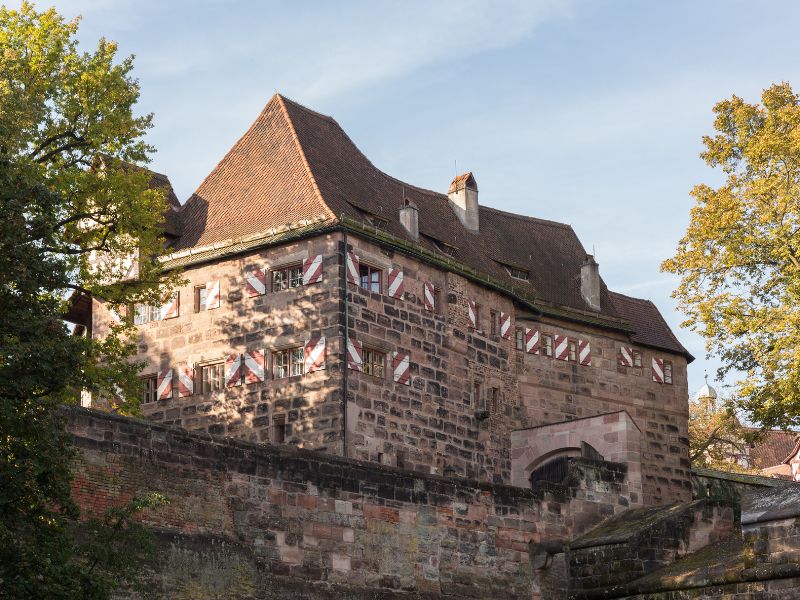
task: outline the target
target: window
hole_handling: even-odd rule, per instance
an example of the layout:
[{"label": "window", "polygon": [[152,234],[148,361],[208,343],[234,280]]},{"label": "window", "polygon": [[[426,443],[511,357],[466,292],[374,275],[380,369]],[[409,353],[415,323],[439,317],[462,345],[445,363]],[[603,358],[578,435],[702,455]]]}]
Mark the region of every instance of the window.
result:
[{"label": "window", "polygon": [[207,299],[207,293],[206,286],[204,285],[202,286],[196,286],[194,289],[194,309],[196,313],[206,310],[207,306],[206,297]]},{"label": "window", "polygon": [[577,362],[577,344],[576,340],[570,339],[569,338],[568,343],[569,352],[568,359],[571,362]]},{"label": "window", "polygon": [[673,384],[673,366],[671,362],[664,360],[664,384]]},{"label": "window", "polygon": [[372,292],[379,293],[381,292],[382,271],[380,269],[364,264],[360,264],[359,269],[361,287]]},{"label": "window", "polygon": [[497,313],[494,311],[490,311],[490,329],[491,335],[496,335],[497,331],[496,323],[497,319]]},{"label": "window", "polygon": [[525,281],[528,281],[529,277],[529,271],[525,270],[515,267],[508,265],[504,265],[505,268],[509,275],[513,278]]},{"label": "window", "polygon": [[441,290],[438,288],[434,288],[433,296],[434,298],[434,313],[439,315],[443,314],[443,307],[441,301]]},{"label": "window", "polygon": [[481,306],[477,303],[476,302],[474,306],[475,324],[475,328],[476,330],[480,330],[481,326]]},{"label": "window", "polygon": [[160,308],[157,306],[153,306],[145,304],[134,304],[134,325],[140,325],[154,321],[158,321],[160,318]]},{"label": "window", "polygon": [[482,386],[480,382],[473,382],[473,404],[476,409],[479,409],[483,408]]},{"label": "window", "polygon": [[284,267],[280,269],[272,271],[272,289],[274,292],[281,291],[302,286],[303,274],[302,264]]},{"label": "window", "polygon": [[636,367],[642,367],[642,355],[640,351],[634,351],[633,354],[633,366]]},{"label": "window", "polygon": [[273,375],[275,379],[278,379],[301,375],[304,373],[304,351],[303,347],[298,347],[279,351],[273,352]]},{"label": "window", "polygon": [[553,357],[553,339],[552,335],[548,334],[542,334],[541,352],[544,356]]},{"label": "window", "polygon": [[207,365],[201,367],[202,393],[207,393],[224,389],[224,372],[225,366],[223,362]]},{"label": "window", "polygon": [[437,249],[444,254],[450,257],[455,257],[457,249],[456,248],[438,240],[434,240]]},{"label": "window", "polygon": [[285,443],[286,437],[286,418],[285,414],[278,414],[273,416],[273,432],[272,439],[273,443]]},{"label": "window", "polygon": [[490,393],[490,409],[491,413],[495,414],[497,413],[499,397],[499,389],[493,386]]},{"label": "window", "polygon": [[516,328],[515,333],[515,347],[517,351],[523,351],[525,346],[524,332],[522,328]]},{"label": "window", "polygon": [[385,354],[376,350],[364,348],[363,351],[363,372],[378,378],[384,378],[385,368]]},{"label": "window", "polygon": [[143,387],[143,392],[142,403],[145,404],[155,402],[157,399],[157,376],[149,376],[142,379]]}]

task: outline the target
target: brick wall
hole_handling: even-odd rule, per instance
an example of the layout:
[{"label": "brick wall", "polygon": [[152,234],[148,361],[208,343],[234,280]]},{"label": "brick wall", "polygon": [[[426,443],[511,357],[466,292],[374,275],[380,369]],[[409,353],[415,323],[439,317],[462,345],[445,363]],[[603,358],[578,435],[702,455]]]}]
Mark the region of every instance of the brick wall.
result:
[{"label": "brick wall", "polygon": [[171,498],[171,504],[146,514],[144,520],[159,532],[163,552],[154,563],[154,583],[166,598],[213,597],[214,586],[225,586],[225,597],[289,598],[362,597],[367,588],[372,598],[391,598],[414,592],[434,599],[442,596],[531,598],[536,588],[528,554],[529,542],[566,538],[586,526],[585,514],[594,513],[599,520],[627,504],[623,464],[576,460],[569,487],[552,486],[537,491],[422,474],[286,446],[267,446],[76,408],[66,411],[67,424],[78,449],[73,492],[83,510],[96,513],[146,491],[160,491]]}]

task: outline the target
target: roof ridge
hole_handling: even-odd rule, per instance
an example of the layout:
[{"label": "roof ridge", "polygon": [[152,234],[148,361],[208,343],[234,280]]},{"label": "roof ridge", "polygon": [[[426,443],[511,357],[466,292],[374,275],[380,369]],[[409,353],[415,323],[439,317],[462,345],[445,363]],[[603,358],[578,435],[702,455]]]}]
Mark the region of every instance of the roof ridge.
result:
[{"label": "roof ridge", "polygon": [[[298,136],[294,125],[286,107],[286,101],[282,95],[276,93],[274,97],[276,98],[289,128],[297,150],[302,161],[307,174],[311,180],[312,186],[319,200],[327,212],[329,217],[336,219],[337,217],[328,205],[323,196]],[[325,117],[293,102],[293,104],[320,116]],[[328,119],[332,120],[329,116]]]},{"label": "roof ridge", "polygon": [[551,220],[502,210],[486,205],[480,205],[480,210],[486,210],[513,218],[530,221],[546,225],[548,225],[571,230],[573,229],[571,225]]}]

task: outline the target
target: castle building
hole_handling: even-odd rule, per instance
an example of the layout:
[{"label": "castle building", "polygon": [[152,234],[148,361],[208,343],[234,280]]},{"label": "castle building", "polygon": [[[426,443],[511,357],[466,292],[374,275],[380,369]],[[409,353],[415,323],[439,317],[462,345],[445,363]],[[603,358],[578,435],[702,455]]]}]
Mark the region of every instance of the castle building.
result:
[{"label": "castle building", "polygon": [[[625,463],[643,504],[690,500],[687,421],[688,417],[687,364],[693,360],[651,302],[608,291],[597,266],[568,225],[500,211],[480,204],[476,176],[469,172],[454,178],[446,194],[419,188],[382,173],[360,151],[334,120],[275,94],[252,125],[182,206],[173,201],[168,220],[165,268],[180,269],[187,283],[159,307],[137,306],[129,309],[138,329],[138,355],[147,365],[143,374],[143,413],[154,421],[263,443],[289,444],[415,471],[527,486],[538,471],[559,457],[596,454]],[[115,316],[97,298],[92,301],[91,334],[102,337]]]}]

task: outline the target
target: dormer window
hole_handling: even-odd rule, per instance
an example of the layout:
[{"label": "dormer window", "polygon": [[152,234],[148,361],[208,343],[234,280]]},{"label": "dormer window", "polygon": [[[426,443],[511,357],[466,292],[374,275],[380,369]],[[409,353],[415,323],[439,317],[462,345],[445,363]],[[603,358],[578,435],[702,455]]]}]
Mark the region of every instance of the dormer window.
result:
[{"label": "dormer window", "polygon": [[509,265],[503,265],[507,272],[512,278],[524,281],[529,281],[529,271],[516,267]]},{"label": "dormer window", "polygon": [[455,257],[458,249],[456,247],[449,244],[431,236],[423,234],[423,236],[429,240],[435,247],[438,251],[450,257]]}]

